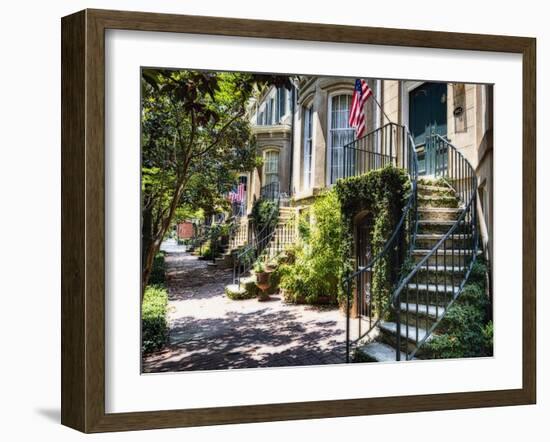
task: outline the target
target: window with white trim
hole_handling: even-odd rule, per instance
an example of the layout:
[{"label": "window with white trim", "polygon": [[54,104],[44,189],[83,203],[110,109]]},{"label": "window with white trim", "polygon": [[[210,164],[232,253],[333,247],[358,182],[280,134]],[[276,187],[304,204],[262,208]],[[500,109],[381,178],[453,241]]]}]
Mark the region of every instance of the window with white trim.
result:
[{"label": "window with white trim", "polygon": [[329,143],[330,165],[330,184],[336,183],[337,179],[343,177],[344,167],[344,146],[354,140],[354,129],[349,126],[349,111],[352,97],[348,94],[336,95],[331,97],[330,105],[329,128]]},{"label": "window with white trim", "polygon": [[264,171],[265,181],[264,185],[267,185],[279,181],[278,171],[279,169],[279,152],[274,150],[270,150],[265,153]]}]

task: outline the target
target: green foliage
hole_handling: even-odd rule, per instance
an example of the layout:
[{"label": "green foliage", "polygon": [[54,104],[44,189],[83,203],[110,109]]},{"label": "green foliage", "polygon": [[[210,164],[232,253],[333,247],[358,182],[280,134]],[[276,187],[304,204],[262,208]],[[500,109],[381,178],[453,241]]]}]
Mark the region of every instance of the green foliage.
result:
[{"label": "green foliage", "polygon": [[160,252],[155,255],[149,281],[151,285],[165,285],[165,256],[164,252]]},{"label": "green foliage", "polygon": [[[344,257],[352,256],[353,224],[354,217],[365,210],[372,226],[371,251],[372,258],[379,255],[390,238],[401,217],[402,213],[410,187],[410,181],[405,171],[389,165],[384,168],[370,171],[363,175],[339,180],[335,188],[342,210],[343,218],[347,230],[344,235],[345,241],[345,247],[342,251]],[[373,270],[372,287],[375,311],[379,315],[386,311],[389,304],[394,285],[397,280],[404,257],[398,254],[399,250],[404,250],[403,244],[395,244],[392,252],[385,255],[375,263]]]},{"label": "green foliage", "polygon": [[310,214],[314,221],[308,229],[308,234],[295,248],[289,248],[286,254],[293,258],[280,266],[277,273],[280,278],[280,287],[284,289],[288,300],[296,302],[316,303],[320,296],[328,297],[330,301],[336,302],[346,263],[342,258],[343,237],[345,230],[342,220],[338,198],[334,191],[328,191],[316,199],[310,209]]},{"label": "green foliage", "polygon": [[143,280],[146,281],[152,256],[158,251],[158,245],[175,220],[187,215],[185,211],[202,211],[206,217],[228,206],[224,194],[234,186],[237,172],[253,170],[258,163],[255,140],[245,111],[258,80],[251,74],[228,73],[181,70],[143,69],[142,74],[141,144],[142,152],[142,224]]},{"label": "green foliage", "polygon": [[[361,176],[338,180],[334,189],[318,197],[307,212],[301,215],[298,225],[301,242],[285,251],[286,261],[277,269],[281,279],[280,286],[284,290],[287,299],[296,302],[316,302],[320,296],[328,296],[331,301],[343,303],[345,297],[344,288],[340,285],[343,278],[353,269],[349,257],[353,255],[353,218],[361,212],[367,211],[373,226],[373,231],[371,240],[373,257],[382,250],[400,218],[410,185],[407,174],[402,170],[389,166],[382,169],[374,170]],[[388,303],[399,269],[400,260],[396,259],[394,255],[378,260],[373,270],[373,289],[377,294],[375,299],[380,302],[376,307],[380,313]]]},{"label": "green foliage", "polygon": [[238,249],[234,252],[234,257],[239,257],[240,264],[248,268],[252,264],[255,259],[255,248],[248,245],[247,246],[243,246]]},{"label": "green foliage", "polygon": [[256,278],[252,276],[253,277],[241,278],[240,285],[232,284],[225,287],[225,293],[228,298],[232,300],[239,300],[255,298],[258,294],[259,289],[256,285]]},{"label": "green foliage", "polygon": [[166,317],[168,301],[168,297],[166,289],[160,286],[146,286],[142,304],[142,352],[150,352],[160,349],[165,343],[167,336],[167,321]]},{"label": "green foliage", "polygon": [[356,347],[351,356],[351,361],[354,363],[363,363],[367,362],[368,363],[373,362],[377,362],[376,360],[370,357],[359,348]]},{"label": "green foliage", "polygon": [[278,219],[278,213],[276,212],[278,208],[277,203],[273,201],[262,199],[258,199],[254,204],[251,211],[251,215],[256,231],[260,232],[264,230],[264,228],[268,229],[273,228],[276,226]]},{"label": "green foliage", "polygon": [[265,270],[265,266],[262,260],[260,259],[255,262],[253,266],[253,269],[255,273],[263,273]]},{"label": "green foliage", "polygon": [[174,223],[178,224],[185,221],[195,219],[204,219],[204,210],[199,208],[200,209],[195,209],[190,206],[185,204],[177,207],[174,215]]},{"label": "green foliage", "polygon": [[493,322],[488,321],[487,312],[490,302],[485,291],[486,266],[481,262],[475,262],[467,284],[455,303],[451,306],[441,321],[436,334],[426,344],[424,351],[430,358],[455,358],[491,356],[493,347]]}]

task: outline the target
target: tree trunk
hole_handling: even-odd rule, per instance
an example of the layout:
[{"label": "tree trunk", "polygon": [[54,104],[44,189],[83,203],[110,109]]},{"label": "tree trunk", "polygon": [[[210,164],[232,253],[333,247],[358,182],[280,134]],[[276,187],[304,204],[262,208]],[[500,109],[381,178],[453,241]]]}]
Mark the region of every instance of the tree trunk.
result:
[{"label": "tree trunk", "polygon": [[160,246],[155,249],[154,244],[154,237],[152,221],[153,216],[151,209],[143,209],[142,216],[142,240],[141,244],[142,248],[141,252],[142,272],[142,276],[141,299],[143,300],[144,291],[149,279],[152,269],[154,258]]}]

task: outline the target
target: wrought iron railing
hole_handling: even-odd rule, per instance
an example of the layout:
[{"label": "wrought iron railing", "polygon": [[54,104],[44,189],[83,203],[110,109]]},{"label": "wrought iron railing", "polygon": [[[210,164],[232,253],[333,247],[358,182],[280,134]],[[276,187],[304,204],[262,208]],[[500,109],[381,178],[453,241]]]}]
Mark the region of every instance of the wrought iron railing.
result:
[{"label": "wrought iron railing", "polygon": [[260,198],[265,200],[276,201],[280,199],[280,181],[275,181],[261,187],[260,192]]},{"label": "wrought iron railing", "polygon": [[[371,259],[343,281],[343,286],[346,291],[346,361],[350,361],[351,346],[361,340],[375,328],[389,309],[391,309],[391,297],[384,299],[381,293],[374,294],[371,289],[372,274],[381,259],[389,259],[391,271],[396,279],[406,257],[411,254],[416,238],[418,216],[417,209],[417,194],[418,160],[414,142],[406,126],[390,123],[345,146],[344,152],[348,152],[344,169],[346,177],[359,175],[378,168],[391,164],[404,169],[408,172],[411,183],[410,193],[398,223],[380,253]],[[357,291],[354,305],[358,322],[357,337],[351,341],[351,319],[352,295],[353,289]],[[366,330],[362,329],[363,321],[367,321]]]},{"label": "wrought iron railing", "polygon": [[235,218],[233,227],[230,232],[230,236],[229,245],[232,251],[244,245],[248,242],[249,228],[248,218],[244,217]]},{"label": "wrought iron railing", "polygon": [[270,243],[276,230],[276,227],[279,214],[279,192],[275,193],[265,193],[266,199],[275,196],[273,208],[266,221],[259,231],[256,231],[257,226],[254,226],[249,244],[244,247],[235,253],[233,261],[234,262],[233,273],[233,283],[240,285],[240,281],[243,275],[248,273],[252,268],[254,263],[263,253]]},{"label": "wrought iron railing", "polygon": [[392,123],[387,124],[344,146],[341,159],[342,163],[342,174],[337,178],[344,178],[361,175],[371,170],[382,168],[390,164],[396,165],[399,160],[401,166],[408,169],[407,161],[404,165],[402,157],[398,158],[399,150],[399,146],[403,146],[407,136],[405,127]]},{"label": "wrought iron railing", "polygon": [[[412,359],[438,326],[444,315],[459,296],[469,276],[476,259],[478,250],[478,239],[476,203],[477,179],[475,171],[469,162],[456,148],[440,135],[434,135],[429,141],[433,146],[433,161],[446,167],[434,167],[435,175],[443,178],[452,187],[459,198],[462,205],[456,220],[449,229],[433,247],[414,265],[412,269],[400,282],[392,297],[392,303],[396,313],[396,360],[400,360],[402,350],[407,360]],[[401,332],[405,323],[405,333]],[[414,329],[414,336],[410,335]],[[404,346],[401,339],[405,339]]]}]

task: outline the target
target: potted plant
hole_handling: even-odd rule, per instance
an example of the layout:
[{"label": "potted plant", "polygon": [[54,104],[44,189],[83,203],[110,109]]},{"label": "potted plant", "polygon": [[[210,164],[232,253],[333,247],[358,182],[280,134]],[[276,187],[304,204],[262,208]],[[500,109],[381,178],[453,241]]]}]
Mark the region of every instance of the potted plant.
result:
[{"label": "potted plant", "polygon": [[264,264],[260,259],[254,263],[253,269],[256,276],[256,286],[260,289],[259,294],[259,300],[264,301],[269,299],[269,294],[268,296],[267,291],[270,285],[269,281],[269,277],[271,272],[267,271]]},{"label": "potted plant", "polygon": [[268,261],[265,266],[265,270],[268,272],[272,272],[276,270],[278,264],[277,263],[275,259],[271,259],[273,260]]}]

